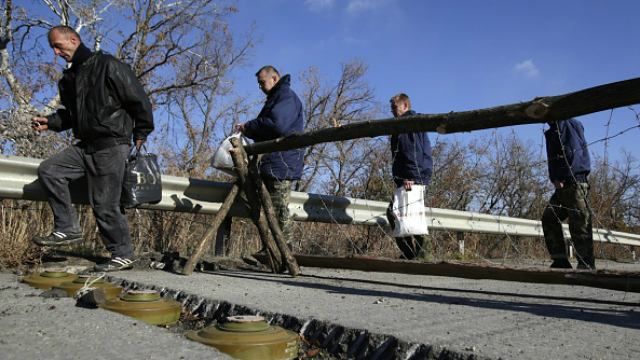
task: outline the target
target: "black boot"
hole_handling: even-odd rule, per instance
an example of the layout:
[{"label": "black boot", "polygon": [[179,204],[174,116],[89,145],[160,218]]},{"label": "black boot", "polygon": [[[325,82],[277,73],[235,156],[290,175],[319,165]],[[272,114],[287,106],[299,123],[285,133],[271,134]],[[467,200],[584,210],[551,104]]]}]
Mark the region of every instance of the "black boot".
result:
[{"label": "black boot", "polygon": [[595,264],[595,260],[592,258],[584,258],[580,259],[580,257],[578,260],[577,269],[584,270],[596,270]]},{"label": "black boot", "polygon": [[571,264],[567,258],[564,258],[560,259],[554,259],[551,265],[550,264],[550,268],[568,269],[572,269],[572,265]]}]

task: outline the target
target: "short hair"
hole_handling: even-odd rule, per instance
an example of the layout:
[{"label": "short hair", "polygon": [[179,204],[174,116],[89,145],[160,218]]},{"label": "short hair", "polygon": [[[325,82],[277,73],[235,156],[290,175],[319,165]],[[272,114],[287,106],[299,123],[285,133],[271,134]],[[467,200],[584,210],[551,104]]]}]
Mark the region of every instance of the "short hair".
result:
[{"label": "short hair", "polygon": [[269,74],[274,74],[274,73],[279,77],[280,77],[280,73],[278,71],[274,66],[270,65],[266,65],[262,67],[256,72],[255,76],[259,76],[260,73],[264,71],[268,73]]},{"label": "short hair", "polygon": [[395,103],[402,102],[406,103],[409,109],[411,109],[411,103],[410,99],[408,95],[404,93],[400,93],[398,94],[393,96],[390,100],[390,102]]},{"label": "short hair", "polygon": [[51,34],[55,31],[59,32],[68,36],[71,36],[76,38],[80,41],[81,41],[81,37],[80,36],[75,29],[65,25],[59,25],[51,28],[48,33],[48,37],[49,41],[51,38]]}]

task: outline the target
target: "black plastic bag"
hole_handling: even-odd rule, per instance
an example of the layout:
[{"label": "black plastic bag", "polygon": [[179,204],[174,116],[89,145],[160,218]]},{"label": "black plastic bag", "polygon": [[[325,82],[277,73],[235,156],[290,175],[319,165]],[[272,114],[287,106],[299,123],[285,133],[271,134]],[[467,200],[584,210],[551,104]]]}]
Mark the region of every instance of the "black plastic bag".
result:
[{"label": "black plastic bag", "polygon": [[156,154],[147,153],[144,147],[144,152],[140,151],[133,146],[128,160],[126,165],[120,204],[125,208],[133,208],[146,203],[154,204],[160,202],[162,195],[161,173],[158,164]]}]

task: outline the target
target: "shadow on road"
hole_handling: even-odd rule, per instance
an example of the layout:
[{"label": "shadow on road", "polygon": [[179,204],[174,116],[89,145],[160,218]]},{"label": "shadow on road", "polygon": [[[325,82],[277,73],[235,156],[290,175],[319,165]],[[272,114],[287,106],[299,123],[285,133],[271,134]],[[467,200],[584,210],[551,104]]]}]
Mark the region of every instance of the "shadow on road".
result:
[{"label": "shadow on road", "polygon": [[[345,283],[369,284],[379,286],[389,286],[426,291],[469,294],[469,296],[459,296],[435,294],[412,294],[400,292],[370,289],[363,289],[346,286],[301,282],[270,273],[250,273],[215,272],[215,275],[279,283],[289,286],[319,289],[338,294],[373,297],[426,302],[466,306],[507,311],[524,312],[538,316],[570,319],[598,323],[625,328],[640,329],[640,312],[632,310],[622,310],[560,304],[526,302],[526,299],[545,300],[593,304],[638,307],[639,303],[611,301],[583,298],[542,295],[524,294],[478,290],[408,285],[371,280],[335,277],[325,277],[313,275],[304,275],[300,278],[338,281]],[[481,296],[489,296],[509,298],[520,298],[524,301],[485,299]]]}]

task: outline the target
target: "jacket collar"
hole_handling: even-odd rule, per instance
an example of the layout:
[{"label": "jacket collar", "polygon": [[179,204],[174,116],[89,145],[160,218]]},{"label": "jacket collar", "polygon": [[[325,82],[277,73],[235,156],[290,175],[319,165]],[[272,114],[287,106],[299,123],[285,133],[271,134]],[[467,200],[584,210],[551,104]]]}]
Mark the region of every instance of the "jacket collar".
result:
[{"label": "jacket collar", "polygon": [[401,115],[400,117],[403,117],[416,115],[416,112],[413,110],[408,110],[408,111]]},{"label": "jacket collar", "polygon": [[276,84],[271,90],[268,95],[269,97],[275,94],[281,90],[282,89],[289,88],[290,86],[290,76],[291,75],[287,74],[283,76],[282,76],[278,82]]},{"label": "jacket collar", "polygon": [[88,59],[94,54],[91,50],[81,43],[74,54],[71,61],[72,65],[70,69],[77,69]]}]

